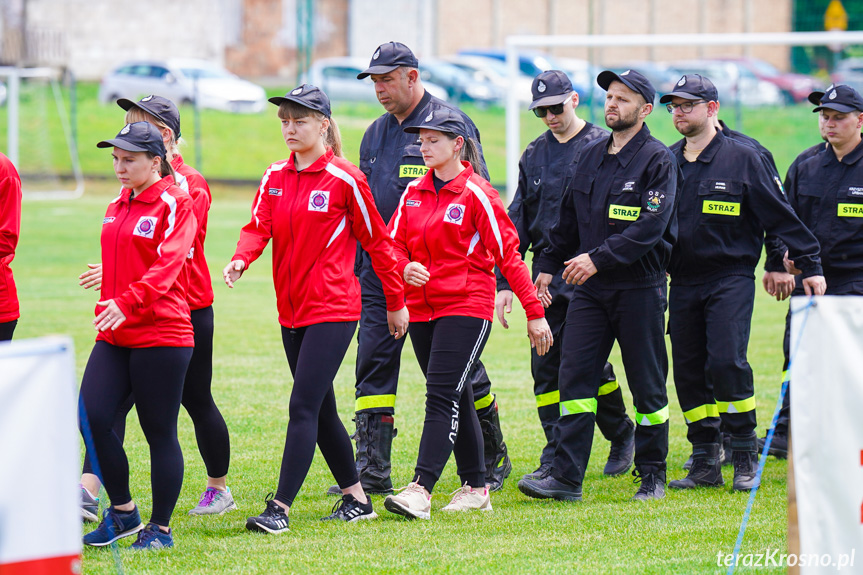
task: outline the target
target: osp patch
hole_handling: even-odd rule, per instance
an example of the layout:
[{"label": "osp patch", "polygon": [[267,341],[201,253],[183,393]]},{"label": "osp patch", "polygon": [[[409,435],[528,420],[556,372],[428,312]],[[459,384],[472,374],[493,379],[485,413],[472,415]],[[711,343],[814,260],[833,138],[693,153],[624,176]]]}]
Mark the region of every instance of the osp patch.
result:
[{"label": "osp patch", "polygon": [[309,211],[324,212],[328,212],[330,191],[315,190],[310,193],[308,208]]},{"label": "osp patch", "polygon": [[658,191],[649,190],[648,193],[648,198],[646,206],[647,210],[654,213],[660,211],[662,204],[662,202],[665,198],[665,194]]},{"label": "osp patch", "polygon": [[444,215],[444,222],[460,225],[462,224],[465,211],[465,206],[460,204],[453,203],[448,206]]},{"label": "osp patch", "polygon": [[154,237],[155,227],[156,229],[157,218],[149,216],[142,216],[134,228],[133,235],[151,239]]}]

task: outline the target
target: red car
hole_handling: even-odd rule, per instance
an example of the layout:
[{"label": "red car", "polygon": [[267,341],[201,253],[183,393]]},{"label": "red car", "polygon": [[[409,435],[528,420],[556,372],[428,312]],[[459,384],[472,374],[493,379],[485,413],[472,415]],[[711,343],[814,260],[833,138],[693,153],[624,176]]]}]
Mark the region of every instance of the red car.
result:
[{"label": "red car", "polygon": [[776,69],[772,64],[756,58],[744,57],[723,57],[717,59],[734,63],[740,67],[746,69],[760,79],[774,84],[782,90],[789,104],[806,101],[808,95],[813,91],[823,89],[823,82],[816,77],[793,73],[783,73]]}]

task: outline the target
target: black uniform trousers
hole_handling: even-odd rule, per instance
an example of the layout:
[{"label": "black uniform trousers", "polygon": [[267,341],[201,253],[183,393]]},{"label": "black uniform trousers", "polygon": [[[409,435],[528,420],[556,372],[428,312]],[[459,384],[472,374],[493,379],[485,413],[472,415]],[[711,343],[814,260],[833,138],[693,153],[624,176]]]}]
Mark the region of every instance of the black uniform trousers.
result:
[{"label": "black uniform trousers", "polygon": [[612,289],[599,284],[594,287],[589,279],[585,285],[575,286],[565,322],[580,329],[567,329],[561,349],[559,441],[555,453],[553,465],[553,477],[574,484],[582,484],[591,450],[600,378],[615,340],[619,345],[626,374],[636,409],[635,464],[641,473],[665,472],[668,447],[668,408],[666,385],[668,367],[664,328],[664,314],[667,306],[665,286],[633,289]]},{"label": "black uniform trousers", "polygon": [[[381,283],[373,269],[368,255],[363,253],[363,263],[360,274],[362,304],[356,364],[356,412],[381,413],[394,414],[401,355],[405,339],[394,339],[388,329],[386,302]],[[481,410],[492,405],[494,398],[491,393],[491,384],[483,364],[476,360],[467,378],[476,400],[476,409]]]},{"label": "black uniform trousers", "polygon": [[755,291],[754,279],[746,276],[727,276],[711,282],[692,286],[672,285],[669,300],[669,332],[671,339],[675,386],[688,428],[687,437],[691,443],[721,443],[720,428],[720,415],[725,430],[734,435],[749,435],[755,431],[756,421],[753,374],[747,359],[747,353]]},{"label": "black uniform trousers", "polygon": [[[550,289],[554,295],[550,306],[545,311],[545,316],[553,335],[555,343],[544,356],[540,356],[531,348],[531,369],[539,419],[547,441],[540,458],[540,464],[552,464],[557,440],[555,435],[560,413],[559,375],[563,340],[565,336],[566,317],[571,287],[566,284],[560,275],[555,275]],[[618,440],[629,428],[621,390],[610,363],[606,363],[602,374],[597,401],[596,424],[603,436],[610,441]]]},{"label": "black uniform trousers", "polygon": [[0,341],[11,341],[13,336],[14,331],[17,325],[18,319],[7,322],[0,323]]}]

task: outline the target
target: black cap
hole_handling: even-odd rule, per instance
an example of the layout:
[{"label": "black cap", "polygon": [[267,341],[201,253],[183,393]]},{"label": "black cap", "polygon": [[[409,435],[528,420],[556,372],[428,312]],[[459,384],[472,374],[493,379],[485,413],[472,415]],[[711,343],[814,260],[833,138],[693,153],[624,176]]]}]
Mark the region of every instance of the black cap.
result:
[{"label": "black cap", "polygon": [[845,85],[830,85],[825,92],[815,91],[809,94],[808,100],[817,106],[812,111],[817,112],[823,109],[830,109],[845,113],[855,111],[863,112],[863,99],[857,91],[849,86]]},{"label": "black cap", "polygon": [[123,98],[117,100],[117,104],[127,112],[132,108],[138,108],[160,120],[172,130],[176,138],[180,138],[180,118],[178,110],[175,104],[170,99],[155,95],[149,95],[136,102]]},{"label": "black cap", "polygon": [[549,70],[541,73],[534,78],[531,88],[533,100],[529,107],[529,111],[540,106],[549,106],[562,103],[566,100],[573,91],[572,83],[570,79],[564,72],[557,70]]},{"label": "black cap", "polygon": [[664,95],[660,98],[659,102],[663,104],[670,102],[673,97],[678,97],[688,100],[693,100],[718,101],[718,92],[715,86],[710,79],[698,74],[685,74],[677,83],[673,91]]},{"label": "black cap", "polygon": [[284,97],[271,97],[268,101],[278,106],[287,101],[291,101],[324,114],[327,118],[331,117],[331,111],[329,99],[325,93],[317,87],[309,84],[302,84],[302,85],[286,93]]},{"label": "black cap", "polygon": [[618,75],[614,72],[606,70],[600,73],[597,78],[597,83],[602,89],[607,91],[610,85],[613,81],[617,81],[621,82],[630,89],[640,94],[644,97],[646,103],[653,104],[656,92],[655,88],[646,77],[636,70],[627,70]]},{"label": "black cap", "polygon": [[404,44],[397,42],[389,42],[379,46],[374,53],[370,61],[369,68],[357,75],[357,79],[362,79],[373,74],[386,74],[400,67],[404,66],[412,68],[418,68],[418,60],[411,50]]},{"label": "black cap", "polygon": [[124,126],[114,139],[100,141],[97,145],[98,148],[116,147],[126,151],[135,152],[150,152],[162,158],[166,157],[166,151],[161,134],[157,128],[148,122],[136,122]]},{"label": "black cap", "polygon": [[422,129],[428,129],[451,133],[461,136],[466,139],[469,138],[466,124],[459,111],[443,107],[429,109],[421,121],[402,128],[407,133],[417,133]]}]

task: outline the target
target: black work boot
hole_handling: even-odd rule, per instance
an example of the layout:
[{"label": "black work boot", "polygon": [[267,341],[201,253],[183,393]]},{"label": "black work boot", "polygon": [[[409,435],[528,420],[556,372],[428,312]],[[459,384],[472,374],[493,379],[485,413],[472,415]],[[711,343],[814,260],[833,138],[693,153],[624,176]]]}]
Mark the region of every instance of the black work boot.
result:
[{"label": "black work boot", "polygon": [[511,473],[512,465],[507,452],[507,447],[503,439],[498,412],[498,405],[496,399],[491,406],[477,413],[482,431],[486,472],[485,481],[490,491],[496,491],[502,488],[505,479]]},{"label": "black work boot", "polygon": [[637,468],[632,471],[634,478],[633,482],[640,484],[637,492],[632,499],[638,501],[648,501],[654,499],[662,499],[665,495],[665,485],[666,475],[664,470],[660,470],[642,471]]},{"label": "black work boot", "polygon": [[721,469],[720,456],[721,447],[719,443],[693,444],[692,465],[686,477],[682,479],[669,482],[669,488],[680,489],[689,489],[702,486],[717,487],[724,485]]},{"label": "black work boot", "polygon": [[748,435],[735,435],[731,436],[731,443],[733,451],[732,461],[734,469],[733,490],[738,491],[748,491],[755,487],[758,464],[757,445],[757,437],[754,432]]},{"label": "black work boot", "polygon": [[[356,467],[362,488],[366,493],[377,494],[387,494],[392,493],[393,489],[390,476],[391,468],[391,455],[392,439],[397,435],[397,431],[394,427],[394,419],[392,415],[384,413],[358,413],[355,415],[356,431],[351,437],[356,441]],[[327,492],[330,495],[341,495],[342,492],[338,485],[330,487]]]},{"label": "black work boot", "polygon": [[518,487],[521,492],[531,498],[544,499],[553,499],[563,501],[580,501],[582,498],[582,486],[579,484],[575,484],[558,480],[550,474],[542,478],[523,479],[518,482]]},{"label": "black work boot", "polygon": [[626,430],[621,436],[611,441],[609,456],[603,471],[604,475],[609,476],[617,476],[625,474],[630,468],[634,460],[635,446],[635,425],[627,416],[626,421]]},{"label": "black work boot", "polygon": [[[721,438],[722,443],[720,444],[719,455],[720,465],[723,466],[731,465],[732,461],[732,457],[731,438],[730,434],[722,433]],[[688,471],[691,467],[693,462],[693,454],[690,454],[689,458],[687,459],[682,468]]]},{"label": "black work boot", "polygon": [[[778,427],[775,431],[768,451],[768,455],[772,455],[778,459],[787,459],[788,451],[788,440],[787,431],[781,431]],[[758,438],[758,453],[762,452],[766,440],[766,436],[763,438]]]}]

